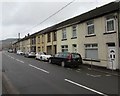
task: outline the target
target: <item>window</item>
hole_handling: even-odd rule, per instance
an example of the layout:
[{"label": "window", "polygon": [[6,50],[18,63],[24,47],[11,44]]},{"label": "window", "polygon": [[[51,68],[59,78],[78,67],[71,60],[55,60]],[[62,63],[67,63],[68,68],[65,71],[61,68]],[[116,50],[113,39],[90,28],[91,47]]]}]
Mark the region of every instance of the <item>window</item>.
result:
[{"label": "window", "polygon": [[47,35],[47,41],[50,42],[51,42],[51,34],[49,32]]},{"label": "window", "polygon": [[62,31],[62,39],[66,39],[67,38],[66,34],[66,30],[65,27]]},{"label": "window", "polygon": [[87,22],[87,34],[89,35],[93,35],[94,33],[94,24],[93,20],[91,20]]},{"label": "window", "polygon": [[115,30],[115,19],[113,18],[107,18],[106,21],[106,32],[114,32]]},{"label": "window", "polygon": [[36,38],[32,38],[31,43],[32,44],[36,44]]},{"label": "window", "polygon": [[40,37],[39,35],[37,42],[38,40],[38,45],[40,42]]},{"label": "window", "polygon": [[98,58],[98,44],[85,44],[85,58],[88,58],[97,60]]},{"label": "window", "polygon": [[44,43],[44,35],[42,35],[42,43]]},{"label": "window", "polygon": [[72,28],[72,35],[73,39],[75,37],[77,37],[77,32],[76,34],[77,28],[77,26],[75,24]]},{"label": "window", "polygon": [[56,41],[57,39],[57,32],[53,32],[53,41]]},{"label": "window", "polygon": [[64,52],[68,52],[68,45],[62,45],[61,47],[61,51]]}]

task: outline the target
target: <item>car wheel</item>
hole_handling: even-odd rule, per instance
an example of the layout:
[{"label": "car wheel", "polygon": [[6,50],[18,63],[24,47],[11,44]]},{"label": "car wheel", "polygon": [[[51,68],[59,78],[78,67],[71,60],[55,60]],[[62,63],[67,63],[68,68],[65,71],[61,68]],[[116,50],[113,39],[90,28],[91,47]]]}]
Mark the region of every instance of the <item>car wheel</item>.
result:
[{"label": "car wheel", "polygon": [[50,65],[52,62],[50,58],[49,61]]},{"label": "car wheel", "polygon": [[61,63],[62,68],[63,67],[65,67],[65,62],[63,60]]},{"label": "car wheel", "polygon": [[40,60],[42,60],[42,57],[40,57]]}]

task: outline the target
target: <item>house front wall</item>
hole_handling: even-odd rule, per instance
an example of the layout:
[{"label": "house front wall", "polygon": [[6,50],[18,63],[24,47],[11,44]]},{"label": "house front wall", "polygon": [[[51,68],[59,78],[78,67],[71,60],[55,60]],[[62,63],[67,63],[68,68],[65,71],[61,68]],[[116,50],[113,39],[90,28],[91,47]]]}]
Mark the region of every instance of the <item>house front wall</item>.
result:
[{"label": "house front wall", "polygon": [[[106,29],[105,25],[106,26],[105,16],[104,16],[97,18],[93,19],[94,21],[94,25],[95,35],[91,36],[87,36],[87,26],[86,22],[84,22],[78,25],[79,26],[78,29],[79,30],[78,34],[78,38],[79,38],[77,42],[78,42],[78,52],[83,56],[81,57],[86,58],[85,55],[85,44],[98,44],[98,60],[101,62],[92,62],[93,65],[101,66],[106,67],[108,67],[109,62],[110,62],[108,58],[109,54],[108,53],[108,44],[111,43],[115,43],[116,57],[116,68],[118,68],[118,55],[117,57],[118,49],[118,42],[117,44],[118,39],[117,32],[118,34],[117,21],[117,17],[115,20],[116,29],[115,32],[108,34],[104,34],[106,33],[105,29],[106,31],[105,27]],[[88,63],[91,64],[91,61],[84,61],[84,63]]]},{"label": "house front wall", "polygon": [[30,52],[31,51],[30,48],[30,39],[27,39],[25,43],[26,46],[25,51],[26,52]]},{"label": "house front wall", "polygon": [[23,51],[23,41],[20,41],[20,50]]},{"label": "house front wall", "polygon": [[40,34],[36,36],[36,52],[44,52],[45,50],[45,45],[44,40],[45,42],[44,38],[44,34]]},{"label": "house front wall", "polygon": [[45,52],[48,54],[54,55],[56,52],[57,41],[54,41],[53,38],[53,32],[48,33],[50,34],[50,41],[48,41],[48,34],[45,34]]},{"label": "house front wall", "polygon": [[[62,51],[61,46],[64,45],[68,45],[68,50],[69,52],[73,52],[73,50],[72,45],[75,44],[77,45],[77,38],[75,39],[71,39],[72,37],[72,27],[70,26],[71,27],[66,27],[66,37],[67,35],[66,40],[62,40],[62,29],[58,30],[57,33],[57,52],[61,52]],[[78,51],[79,50],[75,51],[78,52]],[[77,32],[78,34],[78,29]],[[78,26],[77,25],[77,27],[78,27]],[[78,35],[77,34],[77,36],[78,36]],[[77,47],[77,49],[78,49],[78,48]]]}]

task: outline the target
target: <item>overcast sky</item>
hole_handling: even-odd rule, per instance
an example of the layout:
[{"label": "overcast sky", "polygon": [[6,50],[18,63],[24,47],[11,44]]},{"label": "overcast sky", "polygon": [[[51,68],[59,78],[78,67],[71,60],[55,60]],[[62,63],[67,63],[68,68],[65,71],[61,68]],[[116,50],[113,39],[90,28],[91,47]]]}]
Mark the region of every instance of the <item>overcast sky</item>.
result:
[{"label": "overcast sky", "polygon": [[101,6],[110,2],[115,1],[116,0],[76,0],[68,6],[55,15],[50,18],[41,24],[40,23],[47,18],[59,10],[73,0],[60,0],[58,3],[58,0],[5,0],[1,2],[0,3],[0,13],[1,13],[0,17],[0,21],[2,21],[1,28],[2,26],[2,31],[0,27],[0,30],[2,33],[2,35],[0,35],[0,39],[15,38],[17,38],[19,33],[21,34],[21,38],[22,38],[29,33],[32,34],[36,32],[49,26],[51,26],[55,24],[70,18],[81,14],[93,9],[97,7]]}]

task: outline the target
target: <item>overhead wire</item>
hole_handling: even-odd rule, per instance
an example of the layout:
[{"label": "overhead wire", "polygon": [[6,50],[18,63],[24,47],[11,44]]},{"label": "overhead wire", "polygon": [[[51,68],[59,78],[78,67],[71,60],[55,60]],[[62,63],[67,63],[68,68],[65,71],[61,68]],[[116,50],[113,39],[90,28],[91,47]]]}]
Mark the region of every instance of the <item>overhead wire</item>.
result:
[{"label": "overhead wire", "polygon": [[58,13],[71,4],[76,0],[73,0],[67,4],[57,11],[45,19],[39,23],[38,23],[30,28],[26,29],[24,32],[28,31],[34,28],[43,23]]}]

